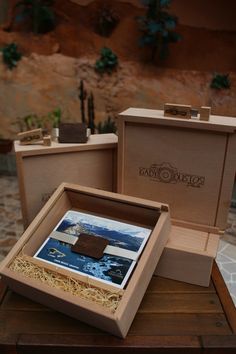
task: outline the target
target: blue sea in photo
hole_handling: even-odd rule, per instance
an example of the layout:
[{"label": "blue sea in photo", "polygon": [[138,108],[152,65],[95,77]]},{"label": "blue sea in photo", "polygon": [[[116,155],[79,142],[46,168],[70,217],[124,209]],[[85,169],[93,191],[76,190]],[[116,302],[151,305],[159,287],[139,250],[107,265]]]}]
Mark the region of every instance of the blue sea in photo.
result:
[{"label": "blue sea in photo", "polygon": [[85,233],[98,236],[101,236],[109,240],[109,244],[113,246],[123,248],[131,251],[138,252],[144,241],[146,241],[151,232],[150,229],[137,226],[109,219],[73,211],[69,211],[65,216],[59,225],[55,230],[77,236],[81,233]]},{"label": "blue sea in photo", "polygon": [[71,245],[59,241],[52,238],[49,238],[45,245],[42,248],[37,255],[36,257],[66,268],[70,268],[71,270],[80,272],[84,274],[89,275],[95,278],[103,280],[119,285],[121,285],[133,262],[133,261],[125,258],[113,256],[105,255],[99,260],[98,260],[71,252]]},{"label": "blue sea in photo", "polygon": [[[130,259],[118,256],[104,254],[102,258],[98,260],[93,258],[75,253],[71,251],[71,245],[52,238],[49,235],[48,239],[35,255],[35,257],[65,268],[69,268],[73,271],[116,285],[123,288],[125,285],[134,267],[136,262]],[[146,228],[90,214],[69,210],[55,228],[56,231],[80,237],[78,236],[82,233],[103,237],[109,240],[109,245],[129,250],[137,253],[141,251],[151,233],[151,229]]]}]

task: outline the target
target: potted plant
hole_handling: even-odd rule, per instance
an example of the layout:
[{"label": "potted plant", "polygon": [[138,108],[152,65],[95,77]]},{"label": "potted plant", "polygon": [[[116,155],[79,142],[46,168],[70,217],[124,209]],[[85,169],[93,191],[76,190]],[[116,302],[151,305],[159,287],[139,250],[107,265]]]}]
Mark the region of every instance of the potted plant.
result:
[{"label": "potted plant", "polygon": [[50,123],[51,127],[51,134],[52,140],[57,141],[59,134],[59,125],[61,121],[62,112],[60,108],[57,108],[52,111],[48,113],[46,120]]}]

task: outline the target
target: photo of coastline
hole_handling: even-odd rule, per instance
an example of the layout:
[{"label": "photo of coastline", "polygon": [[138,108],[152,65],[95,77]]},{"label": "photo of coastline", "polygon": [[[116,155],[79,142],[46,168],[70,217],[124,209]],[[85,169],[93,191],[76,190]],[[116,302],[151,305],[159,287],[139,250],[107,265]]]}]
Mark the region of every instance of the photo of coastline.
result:
[{"label": "photo of coastline", "polygon": [[[37,252],[35,257],[63,268],[69,269],[73,272],[76,272],[118,287],[123,288],[127,281],[136,263],[136,262],[130,259],[122,257],[110,255],[105,253],[101,259],[97,260],[90,257],[71,252],[71,245],[52,238],[49,236]],[[139,255],[144,247],[151,232],[151,229],[141,227],[134,225],[113,220],[85,213],[70,210],[64,216],[54,230],[79,237],[80,233],[85,233],[96,236],[105,238],[109,240],[109,245],[133,251]]]}]

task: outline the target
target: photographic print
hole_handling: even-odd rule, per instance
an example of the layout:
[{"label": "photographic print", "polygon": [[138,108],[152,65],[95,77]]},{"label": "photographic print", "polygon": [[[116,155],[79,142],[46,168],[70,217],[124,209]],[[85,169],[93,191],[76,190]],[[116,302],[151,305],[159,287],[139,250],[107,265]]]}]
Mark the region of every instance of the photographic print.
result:
[{"label": "photographic print", "polygon": [[[76,272],[115,286],[123,289],[136,263],[135,261],[123,257],[104,254],[102,258],[97,260],[90,257],[71,252],[71,244],[56,240],[49,236],[37,252],[35,257],[63,268],[69,269],[73,272]],[[80,233],[84,233],[105,238],[109,240],[109,245],[133,251],[140,255],[141,252],[152,230],[150,229],[97,216],[85,213],[70,210],[63,217],[54,230],[79,237]]]}]

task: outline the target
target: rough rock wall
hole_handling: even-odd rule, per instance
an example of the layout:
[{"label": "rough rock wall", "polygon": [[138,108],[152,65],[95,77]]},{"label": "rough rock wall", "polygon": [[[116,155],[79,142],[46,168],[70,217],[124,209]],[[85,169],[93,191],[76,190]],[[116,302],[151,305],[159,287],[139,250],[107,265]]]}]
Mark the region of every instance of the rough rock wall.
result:
[{"label": "rough rock wall", "polygon": [[7,136],[12,136],[19,128],[15,125],[17,117],[23,117],[28,114],[35,113],[42,115],[47,113],[57,107],[61,107],[66,114],[71,115],[72,119],[78,119],[79,109],[79,102],[77,98],[76,62],[75,59],[58,55],[47,57],[32,54],[29,58],[24,57],[15,70],[9,71],[1,62],[0,67],[0,113],[1,129],[3,129],[2,135]]},{"label": "rough rock wall", "polygon": [[[178,18],[180,23],[184,25],[195,27],[212,29],[235,31],[236,29],[235,13],[236,9],[236,4],[235,0],[227,0],[227,6],[224,0],[172,0],[170,8],[170,11],[175,14]],[[130,3],[137,7],[143,7],[141,0],[117,0],[123,2]],[[87,5],[95,0],[69,0],[80,5]],[[112,6],[112,0],[108,1],[104,0],[104,2],[108,3],[110,2]]]},{"label": "rough rock wall", "polygon": [[0,25],[5,22],[7,16],[9,3],[8,0],[1,0],[0,3]]},{"label": "rough rock wall", "polygon": [[[123,62],[117,70],[111,75],[106,74],[102,76],[94,72],[94,60],[85,58],[76,59],[57,54],[50,56],[42,56],[33,54],[29,57],[22,59],[17,68],[11,71],[7,69],[0,61],[0,135],[14,138],[18,128],[15,123],[17,117],[22,117],[31,113],[42,115],[47,113],[57,107],[61,108],[63,112],[63,120],[80,121],[80,102],[78,98],[78,88],[80,80],[83,79],[87,91],[93,91],[95,102],[95,109],[96,121],[104,120],[110,115],[114,117],[123,110],[129,107],[162,108],[164,102],[186,103],[194,106],[211,105],[215,114],[236,116],[236,108],[235,104],[236,94],[236,88],[234,83],[230,90],[217,92],[209,88],[211,74],[206,72],[188,71],[169,69],[161,69],[149,65],[145,66],[131,62]],[[231,73],[232,82],[236,82],[236,73]]]}]

